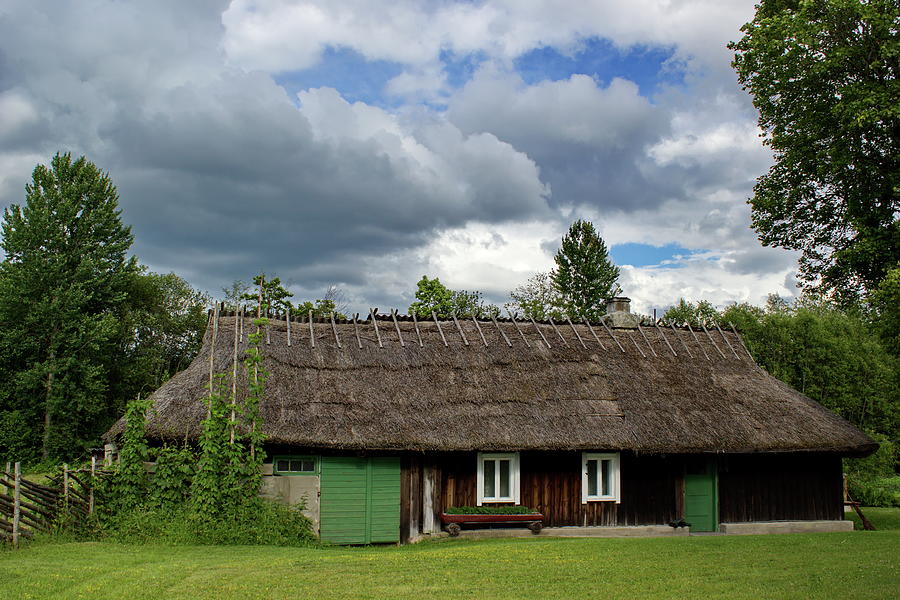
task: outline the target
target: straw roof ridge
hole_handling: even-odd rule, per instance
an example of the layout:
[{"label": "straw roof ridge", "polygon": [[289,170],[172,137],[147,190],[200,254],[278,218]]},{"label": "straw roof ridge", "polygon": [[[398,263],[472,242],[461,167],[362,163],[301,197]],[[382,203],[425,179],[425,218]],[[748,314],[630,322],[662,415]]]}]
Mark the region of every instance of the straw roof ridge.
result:
[{"label": "straw roof ridge", "polygon": [[[268,442],[316,448],[417,450],[629,450],[648,453],[711,452],[834,452],[862,455],[878,446],[845,420],[766,373],[752,360],[737,332],[655,326],[616,330],[598,324],[538,322],[503,319],[414,319],[410,316],[375,314],[374,320],[286,320],[282,314],[270,320],[261,345],[268,377],[261,413]],[[231,376],[235,358],[242,360],[254,320],[241,314],[215,311],[198,357],[153,394],[147,425],[148,436],[159,439],[197,438],[204,415],[210,368]],[[239,395],[245,393],[245,376],[239,367]],[[123,430],[121,420],[106,435],[113,438]]]}]

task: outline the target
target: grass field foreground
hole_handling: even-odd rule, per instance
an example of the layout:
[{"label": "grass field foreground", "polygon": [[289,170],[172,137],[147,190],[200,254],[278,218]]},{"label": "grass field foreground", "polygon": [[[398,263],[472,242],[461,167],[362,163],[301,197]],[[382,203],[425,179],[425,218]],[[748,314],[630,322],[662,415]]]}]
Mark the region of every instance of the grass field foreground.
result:
[{"label": "grass field foreground", "polygon": [[636,539],[564,539],[542,538],[471,540],[458,539],[401,547],[323,548],[136,546],[102,543],[38,543],[19,552],[0,552],[0,597],[21,599],[56,598],[115,599],[336,598],[593,598],[896,598],[900,587],[900,531],[879,531],[824,534]]}]

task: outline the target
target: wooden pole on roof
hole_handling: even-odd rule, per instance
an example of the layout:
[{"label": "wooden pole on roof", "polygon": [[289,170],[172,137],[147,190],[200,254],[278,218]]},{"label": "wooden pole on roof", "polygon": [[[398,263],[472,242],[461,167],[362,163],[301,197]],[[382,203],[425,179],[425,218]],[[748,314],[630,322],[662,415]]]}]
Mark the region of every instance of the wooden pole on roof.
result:
[{"label": "wooden pole on roof", "polygon": [[724,359],[728,358],[721,350],[716,343],[705,326],[705,324],[701,323],[701,326],[706,334],[708,338],[713,345],[722,357]]},{"label": "wooden pole on roof", "polygon": [[570,318],[567,316],[566,318],[573,332],[580,343],[584,349],[588,349],[574,325]]},{"label": "wooden pole on roof", "polygon": [[353,316],[353,320],[355,336],[357,340],[359,350],[362,349],[361,339],[359,333],[358,325],[358,321],[359,313],[355,313]]},{"label": "wooden pole on roof", "polygon": [[633,344],[643,358],[647,358],[646,354],[644,353],[637,343],[634,337],[631,333],[626,331],[625,335],[633,342]]},{"label": "wooden pole on roof", "polygon": [[563,343],[565,347],[569,347],[569,345],[567,341],[562,335],[552,318],[548,314],[548,318],[549,322]]},{"label": "wooden pole on roof", "polygon": [[539,334],[544,343],[550,350],[551,346],[549,343],[533,317],[531,315],[530,319],[535,329]]},{"label": "wooden pole on roof", "polygon": [[512,347],[511,341],[509,339],[503,331],[498,322],[495,315],[491,314],[491,318],[497,329],[509,347]]},{"label": "wooden pole on roof", "polygon": [[737,333],[736,329],[732,323],[729,323],[730,328],[731,327],[732,331],[737,337],[740,342],[750,360],[755,362],[752,355],[748,349],[746,344],[744,342],[743,338]]},{"label": "wooden pole on roof", "polygon": [[673,334],[681,343],[688,356],[692,359],[694,358],[688,347],[686,343],[682,337],[678,335],[677,331],[675,328],[673,323],[669,323],[670,326],[673,332]]},{"label": "wooden pole on roof", "polygon": [[613,333],[605,321],[601,319],[600,322],[610,336],[616,343],[622,352],[625,353],[625,349],[624,348],[619,341],[613,334]]},{"label": "wooden pole on roof", "polygon": [[488,344],[485,337],[475,316],[472,316],[472,319],[481,338],[483,342],[484,346],[488,346]]},{"label": "wooden pole on roof", "polygon": [[315,339],[313,323],[313,310],[309,310],[308,315],[308,324],[310,339],[311,348],[315,348]]},{"label": "wooden pole on roof", "polygon": [[465,346],[469,346],[469,343],[457,319],[455,310],[451,315],[453,320],[460,335],[463,341]]},{"label": "wooden pole on roof", "polygon": [[401,347],[405,347],[405,345],[396,315],[396,309],[391,309],[390,313],[401,345]]},{"label": "wooden pole on roof", "polygon": [[706,359],[709,361],[711,360],[708,355],[701,343],[698,337],[691,327],[689,322],[685,324],[689,331],[692,335],[694,337],[695,341],[701,349]]},{"label": "wooden pole on roof", "polygon": [[[265,317],[268,319],[275,319],[275,314],[274,310],[268,306],[265,309]],[[271,342],[271,337],[270,333],[271,329],[267,324],[266,331],[266,343],[268,346]]]},{"label": "wooden pole on roof", "polygon": [[727,345],[734,355],[736,359],[740,358],[735,350],[728,340],[724,333],[716,321],[715,325],[721,336]]},{"label": "wooden pole on roof", "polygon": [[654,319],[654,325],[657,331],[664,341],[669,348],[673,355],[673,356],[677,357],[677,354],[665,335],[663,329],[659,328],[658,321]]},{"label": "wooden pole on roof", "polygon": [[442,330],[438,319],[435,311],[432,311],[432,316],[437,327],[437,329],[444,344],[447,348],[449,346],[447,341]]},{"label": "wooden pole on roof", "polygon": [[423,341],[421,335],[418,324],[417,318],[416,311],[411,311],[412,316],[414,324],[414,328],[417,336],[418,342],[420,347],[424,347]]},{"label": "wooden pole on roof", "polygon": [[287,345],[289,348],[292,344],[291,335],[291,322],[292,318],[291,313],[291,308],[289,305],[286,309],[286,318],[287,340]]},{"label": "wooden pole on roof", "polygon": [[606,349],[596,332],[594,331],[592,326],[588,319],[582,317],[584,322],[595,339],[600,347],[605,351]]},{"label": "wooden pole on roof", "polygon": [[379,347],[382,348],[384,347],[381,339],[380,334],[375,317],[375,312],[378,309],[370,309],[369,317],[374,327]]},{"label": "wooden pole on roof", "polygon": [[335,322],[335,315],[333,311],[330,314],[330,318],[334,336],[336,341],[337,346],[340,350],[342,348]]},{"label": "wooden pole on roof", "polygon": [[524,334],[516,320],[514,314],[508,310],[508,313],[512,322],[528,348],[530,348],[530,344],[527,338]]},{"label": "wooden pole on roof", "polygon": [[657,357],[657,354],[656,354],[654,349],[650,343],[649,340],[640,325],[640,323],[638,323],[637,328],[641,334],[645,342],[648,346],[652,353],[654,357]]}]

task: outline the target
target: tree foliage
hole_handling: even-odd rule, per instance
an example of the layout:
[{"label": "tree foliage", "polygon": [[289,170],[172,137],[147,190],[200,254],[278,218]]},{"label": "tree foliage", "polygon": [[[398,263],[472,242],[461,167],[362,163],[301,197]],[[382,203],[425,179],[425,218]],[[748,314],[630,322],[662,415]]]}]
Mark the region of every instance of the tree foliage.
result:
[{"label": "tree foliage", "polygon": [[895,439],[900,435],[900,408],[896,402],[896,390],[900,388],[900,361],[889,353],[869,323],[857,311],[841,309],[829,304],[809,301],[791,305],[771,303],[766,310],[744,304],[732,305],[722,312],[720,322],[734,324],[741,332],[756,361],[771,374],[847,419],[863,430],[879,432]]},{"label": "tree foliage", "polygon": [[556,320],[563,320],[565,316],[562,305],[562,298],[554,286],[552,281],[550,272],[539,272],[532,276],[527,281],[510,292],[511,301],[504,306],[513,314],[520,314],[528,318],[532,318],[539,321],[545,321],[549,318]]},{"label": "tree foliage", "polygon": [[728,46],[735,51],[734,64],[740,83],[752,94],[767,145],[774,150],[775,164],[757,181],[751,201],[753,226],[764,244],[801,251],[801,275],[808,286],[819,284],[826,291],[846,300],[874,288],[900,260],[900,82],[900,40],[897,27],[900,5],[894,0],[761,0],[753,21],[743,26],[744,38]]},{"label": "tree foliage", "polygon": [[556,268],[551,274],[551,280],[560,297],[564,312],[571,318],[586,318],[596,321],[606,313],[606,300],[616,295],[620,290],[618,285],[619,269],[612,263],[605,243],[597,232],[593,224],[589,221],[577,220],[570,227],[563,239],[560,248],[555,256]]},{"label": "tree foliage", "polygon": [[688,302],[684,298],[680,298],[677,303],[666,311],[662,317],[664,321],[671,322],[678,324],[688,324],[695,327],[715,325],[720,319],[720,314],[710,302],[703,300],[696,303]]},{"label": "tree foliage", "polygon": [[482,317],[497,316],[500,312],[499,307],[485,302],[480,292],[463,290],[455,291],[448,288],[437,278],[430,279],[423,275],[422,279],[417,283],[416,300],[409,306],[409,312],[421,317],[431,318],[433,312],[440,318],[448,318],[455,314],[458,317]]},{"label": "tree foliage", "polygon": [[136,259],[126,256],[133,239],[130,228],[121,223],[116,189],[107,175],[83,157],[75,160],[68,154],[57,154],[48,166],[38,165],[27,188],[25,205],[12,205],[4,211],[2,229],[5,258],[0,268],[0,409],[18,414],[31,426],[20,434],[30,438],[29,447],[40,448],[42,458],[72,456],[91,443],[117,413],[117,400],[109,395],[109,377],[118,356],[115,351],[119,329],[118,315],[127,299],[128,289],[137,270]]}]

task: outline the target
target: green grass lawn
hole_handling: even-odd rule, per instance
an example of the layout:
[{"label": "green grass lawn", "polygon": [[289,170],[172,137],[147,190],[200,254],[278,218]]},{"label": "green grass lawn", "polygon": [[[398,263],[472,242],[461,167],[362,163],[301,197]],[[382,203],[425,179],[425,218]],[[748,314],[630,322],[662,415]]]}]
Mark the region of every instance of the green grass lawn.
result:
[{"label": "green grass lawn", "polygon": [[536,598],[897,598],[900,588],[900,530],[822,534],[624,539],[573,539],[533,538],[474,540],[456,539],[402,547],[322,548],[140,546],[105,543],[36,543],[18,552],[0,552],[0,599],[79,598],[91,599],[194,598],[392,598]]},{"label": "green grass lawn", "polygon": [[[878,530],[900,530],[900,508],[860,507],[863,513],[876,528]],[[847,519],[854,521],[856,530],[862,530],[862,526],[861,521],[855,512],[846,512],[845,515]]]}]

